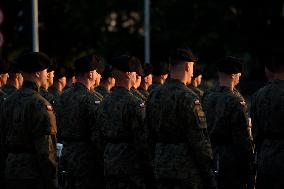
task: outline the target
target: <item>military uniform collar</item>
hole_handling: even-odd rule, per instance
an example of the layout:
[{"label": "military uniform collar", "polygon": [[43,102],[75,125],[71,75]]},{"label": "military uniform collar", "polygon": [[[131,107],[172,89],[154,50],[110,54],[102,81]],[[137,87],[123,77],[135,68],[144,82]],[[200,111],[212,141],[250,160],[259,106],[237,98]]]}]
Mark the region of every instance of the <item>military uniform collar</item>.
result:
[{"label": "military uniform collar", "polygon": [[39,85],[36,84],[38,83],[31,81],[24,81],[23,84],[22,88],[26,88],[31,89],[35,91],[39,92],[39,87],[40,89]]},{"label": "military uniform collar", "polygon": [[73,84],[73,86],[75,89],[79,89],[89,91],[89,89],[83,84],[79,82],[77,82]]}]

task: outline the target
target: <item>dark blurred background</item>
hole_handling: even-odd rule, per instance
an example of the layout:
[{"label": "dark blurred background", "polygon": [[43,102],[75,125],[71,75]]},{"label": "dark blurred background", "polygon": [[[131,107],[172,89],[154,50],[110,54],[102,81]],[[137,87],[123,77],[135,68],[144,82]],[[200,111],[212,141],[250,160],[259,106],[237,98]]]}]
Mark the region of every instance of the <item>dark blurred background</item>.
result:
[{"label": "dark blurred background", "polygon": [[[271,54],[275,51],[282,51],[284,42],[284,1],[275,0],[271,1],[241,0],[222,0],[217,1],[205,0],[151,0],[151,57],[165,56],[171,49],[181,45],[187,45],[196,53],[204,67],[204,79],[215,78],[215,72],[214,61],[225,55],[234,55],[243,58],[245,63],[241,86],[243,92],[251,94],[265,82],[263,62],[270,61]],[[140,0],[81,0],[39,0],[39,26],[40,50],[57,59],[63,64],[71,64],[76,57],[90,53],[99,53],[107,59],[120,52],[130,51],[138,56],[143,60],[144,54],[144,2]],[[0,27],[5,39],[4,44],[0,50],[2,58],[15,59],[20,53],[31,50],[31,0],[0,0],[0,7],[4,13],[4,20]]]}]

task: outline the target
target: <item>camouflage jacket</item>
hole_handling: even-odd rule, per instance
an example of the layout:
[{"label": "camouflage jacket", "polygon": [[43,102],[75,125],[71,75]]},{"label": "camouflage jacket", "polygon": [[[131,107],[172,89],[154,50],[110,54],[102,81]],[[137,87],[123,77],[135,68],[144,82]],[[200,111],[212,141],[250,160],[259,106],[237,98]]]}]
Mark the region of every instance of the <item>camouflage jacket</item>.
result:
[{"label": "camouflage jacket", "polygon": [[209,139],[207,133],[205,116],[200,104],[198,97],[181,82],[175,79],[169,78],[164,85],[160,87],[151,94],[146,105],[147,109],[145,122],[150,132],[150,143],[152,144],[155,175],[156,179],[168,179],[187,180],[190,184],[192,188],[214,187],[215,185],[212,168],[212,151]]},{"label": "camouflage jacket", "polygon": [[39,94],[37,85],[33,82],[25,81],[21,89],[12,94],[4,101],[1,110],[0,122],[1,124],[1,140],[7,150],[6,171],[6,179],[39,179],[47,188],[51,188],[56,185],[55,178],[56,180],[57,165],[55,141],[56,132],[57,132],[55,117],[51,104]]},{"label": "camouflage jacket", "polygon": [[1,88],[0,90],[0,101],[4,100],[4,99],[7,95]]},{"label": "camouflage jacket", "polygon": [[95,90],[95,91],[99,93],[104,97],[109,94],[110,94],[110,91],[109,91],[104,87],[100,85],[96,87]]},{"label": "camouflage jacket", "polygon": [[54,105],[55,101],[55,96],[49,92],[45,88],[41,87],[40,88],[40,95],[46,99],[47,101],[53,105]]},{"label": "camouflage jacket", "polygon": [[253,135],[255,140],[256,147],[258,155],[257,154],[258,160],[258,173],[270,175],[276,175],[283,178],[284,174],[284,166],[283,162],[284,154],[283,150],[284,148],[284,127],[283,129],[284,121],[283,117],[284,113],[284,81],[277,80],[270,82],[264,87],[255,93],[252,103],[251,111]]},{"label": "camouflage jacket", "polygon": [[17,91],[17,88],[14,86],[10,84],[5,84],[7,85],[4,85],[3,89],[2,87],[3,92],[4,92],[8,95],[12,94],[13,92]]},{"label": "camouflage jacket", "polygon": [[188,85],[189,90],[190,89],[199,96],[200,100],[201,99],[204,93],[202,90],[197,87],[195,87],[192,85]]},{"label": "camouflage jacket", "polygon": [[138,90],[144,97],[146,97],[147,100],[149,96],[149,92],[144,89],[145,88],[139,87]]},{"label": "camouflage jacket", "polygon": [[132,94],[144,102],[148,99],[138,90],[134,88],[131,88],[130,91]]},{"label": "camouflage jacket", "polygon": [[[68,171],[70,175],[77,178],[83,175],[85,180],[81,182],[96,182],[89,177],[100,174],[103,175],[103,172],[100,173],[98,167],[102,166],[102,163],[97,159],[99,154],[98,153],[95,146],[91,141],[91,128],[96,126],[95,124],[96,114],[100,103],[102,99],[94,93],[89,90],[81,83],[77,82],[69,88],[64,91],[59,98],[56,105],[57,116],[58,124],[59,136],[63,143],[62,161],[66,163],[66,171]],[[92,185],[87,185],[90,187]]]},{"label": "camouflage jacket", "polygon": [[157,87],[161,86],[161,84],[157,82],[153,81],[152,85],[148,88],[148,92],[150,93],[156,89]]},{"label": "camouflage jacket", "polygon": [[114,87],[111,94],[109,95],[102,101],[97,118],[98,130],[94,129],[93,132],[93,141],[101,141],[101,147],[104,158],[104,168],[106,177],[120,177],[126,175],[136,175],[140,176],[149,174],[149,161],[147,151],[147,147],[145,141],[145,133],[143,125],[144,113],[144,103],[135,97],[131,92],[124,88],[120,87]]}]

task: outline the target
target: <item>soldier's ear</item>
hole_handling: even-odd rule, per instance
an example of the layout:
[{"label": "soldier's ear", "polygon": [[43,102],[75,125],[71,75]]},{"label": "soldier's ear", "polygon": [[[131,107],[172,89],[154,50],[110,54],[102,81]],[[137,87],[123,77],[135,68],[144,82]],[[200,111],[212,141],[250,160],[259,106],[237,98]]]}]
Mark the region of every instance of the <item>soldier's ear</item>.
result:
[{"label": "soldier's ear", "polygon": [[39,78],[41,73],[39,72],[35,72],[35,77]]}]

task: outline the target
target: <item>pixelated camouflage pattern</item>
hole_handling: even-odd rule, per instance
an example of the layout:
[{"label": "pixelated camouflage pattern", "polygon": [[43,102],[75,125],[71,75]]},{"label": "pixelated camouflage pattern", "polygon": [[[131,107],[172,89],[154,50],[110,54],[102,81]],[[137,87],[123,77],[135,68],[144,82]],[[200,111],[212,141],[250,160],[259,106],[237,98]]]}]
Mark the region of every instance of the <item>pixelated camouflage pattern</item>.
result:
[{"label": "pixelated camouflage pattern", "polygon": [[138,90],[134,88],[131,88],[130,91],[132,94],[144,102],[148,99]]},{"label": "pixelated camouflage pattern", "polygon": [[106,179],[107,188],[145,188],[146,185],[150,183],[151,175],[152,171],[148,155],[149,155],[149,148],[147,148],[146,137],[146,133],[143,126],[143,121],[145,114],[145,110],[144,103],[137,98],[128,90],[122,87],[114,87],[111,94],[107,96],[102,102],[99,111],[97,119],[98,130],[94,129],[93,132],[93,141],[101,141],[101,147],[104,159],[104,172]]},{"label": "pixelated camouflage pattern", "polygon": [[154,172],[158,189],[159,188],[190,188],[194,189],[209,188],[215,188],[215,182],[212,169],[212,152],[210,142],[207,133],[205,116],[197,96],[181,82],[175,79],[169,78],[164,84],[151,93],[146,105],[147,109],[146,116],[146,124],[150,131],[150,140],[152,145],[154,165]]},{"label": "pixelated camouflage pattern", "polygon": [[189,86],[188,84],[188,88],[192,90],[193,92],[197,94],[200,99],[203,97],[204,91],[201,90],[201,89],[190,84]]},{"label": "pixelated camouflage pattern", "polygon": [[42,87],[40,87],[40,95],[46,99],[47,101],[53,105],[54,105],[55,101],[55,96],[54,96],[44,88]]},{"label": "pixelated camouflage pattern", "polygon": [[95,90],[97,92],[103,96],[104,97],[110,93],[110,91],[109,91],[103,86],[100,85],[96,87]]},{"label": "pixelated camouflage pattern", "polygon": [[12,94],[13,92],[17,91],[17,88],[14,86],[10,84],[5,84],[7,85],[4,85],[3,89],[2,87],[3,92],[4,92],[8,95]]},{"label": "pixelated camouflage pattern", "polygon": [[24,188],[29,182],[38,183],[37,188],[56,188],[57,183],[56,180],[57,165],[55,141],[56,133],[57,131],[55,117],[52,107],[49,102],[42,97],[38,92],[38,87],[34,82],[25,81],[22,88],[8,97],[3,103],[1,110],[0,122],[1,124],[1,140],[7,151],[5,175],[7,180],[7,186],[14,185],[13,183],[23,183],[15,188]]},{"label": "pixelated camouflage pattern", "polygon": [[249,172],[251,164],[253,149],[252,141],[249,132],[249,127],[247,105],[244,99],[239,92],[235,88],[232,92],[228,87],[222,86],[218,86],[204,95],[203,101],[204,103],[204,110],[206,115],[209,134],[213,149],[215,162],[215,170],[218,171],[218,188],[245,188],[250,176]]},{"label": "pixelated camouflage pattern", "polygon": [[256,146],[257,154],[257,173],[259,176],[257,180],[257,187],[262,188],[270,188],[274,186],[279,189],[284,187],[284,165],[283,161],[284,157],[284,126],[283,128],[284,122],[283,116],[284,114],[284,81],[279,80],[275,80],[270,82],[264,87],[255,93],[252,103],[251,113],[253,128],[253,134]]},{"label": "pixelated camouflage pattern", "polygon": [[96,113],[101,100],[96,94],[87,89],[82,83],[77,82],[69,88],[64,91],[59,98],[56,105],[57,109],[57,117],[60,136],[59,136],[63,142],[63,147],[61,163],[64,167],[64,170],[67,171],[68,188],[96,188],[94,187],[103,188],[103,175],[102,164],[99,160],[98,153],[94,145],[90,139],[91,127],[96,127],[95,123]]},{"label": "pixelated camouflage pattern", "polygon": [[141,94],[145,97],[146,97],[147,100],[149,96],[149,92],[144,89],[145,88],[139,87],[138,89]]}]

